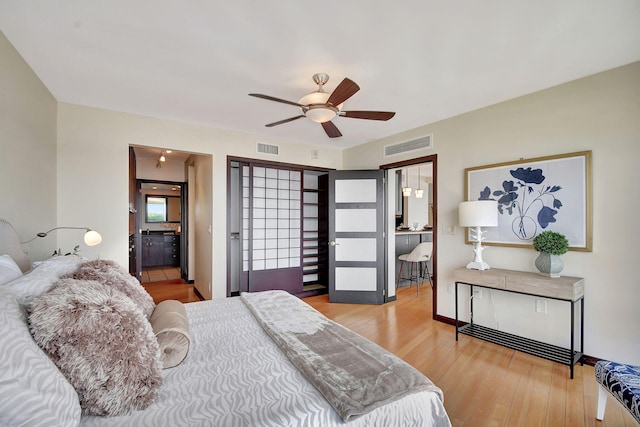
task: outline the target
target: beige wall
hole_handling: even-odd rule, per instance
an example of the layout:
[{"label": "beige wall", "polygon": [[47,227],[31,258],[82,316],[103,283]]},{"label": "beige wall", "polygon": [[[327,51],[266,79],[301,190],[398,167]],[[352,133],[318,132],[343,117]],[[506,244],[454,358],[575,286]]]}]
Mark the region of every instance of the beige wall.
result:
[{"label": "beige wall", "polygon": [[[444,224],[457,224],[457,204],[464,200],[464,169],[468,167],[592,149],[593,161],[593,252],[571,252],[563,256],[565,268],[562,274],[585,277],[585,352],[590,355],[640,364],[640,342],[637,338],[637,326],[640,322],[640,287],[635,270],[640,254],[640,233],[636,225],[640,204],[640,193],[636,188],[640,175],[637,163],[640,156],[640,62],[626,66],[442,121],[389,138],[346,150],[344,154],[344,168],[369,168],[409,158],[432,154],[438,154],[438,287],[438,312],[445,316],[454,317],[454,299],[447,286],[453,283],[452,270],[467,263],[472,257],[472,247],[464,244],[462,231],[459,227],[455,236],[442,233]],[[534,299],[493,292],[490,298],[484,297],[474,317],[481,322],[508,331],[522,332],[534,338],[547,339],[562,345],[568,345],[568,305],[549,301],[548,314],[535,313]],[[483,257],[492,267],[536,271],[533,262],[537,254],[533,249],[490,247],[483,252]],[[410,139],[433,132],[434,148],[390,160],[382,158],[382,147],[386,144]]]},{"label": "beige wall", "polygon": [[[0,217],[10,221],[16,229],[21,240],[25,241],[33,237],[37,232],[46,231],[58,225],[56,214],[56,100],[15,50],[2,33],[0,33],[0,116],[0,199]],[[73,231],[61,231],[23,246],[32,259],[42,259],[50,255],[58,247],[57,237],[64,233],[77,233]],[[80,231],[79,241],[83,241]]]},{"label": "beige wall", "polygon": [[[212,298],[226,297],[226,180],[227,156],[231,155],[333,168],[342,168],[342,153],[338,150],[321,147],[313,147],[281,140],[260,138],[251,135],[122,113],[62,103],[58,106],[58,215],[74,223],[87,223],[103,234],[103,244],[85,250],[84,254],[91,258],[99,256],[126,265],[128,261],[127,237],[128,223],[128,145],[154,146],[213,156],[209,174],[213,187],[207,190],[213,203],[204,210],[211,209],[211,213],[205,213],[196,219],[198,226],[197,242],[204,237],[210,239],[212,253],[208,260],[212,262],[211,271],[205,274],[200,265],[196,264],[196,286],[208,287],[210,280]],[[280,145],[280,156],[268,156],[255,153],[257,140]],[[311,159],[311,148],[319,150],[319,159]],[[208,235],[209,224],[212,228],[212,234]],[[208,224],[204,218],[210,218]]]},{"label": "beige wall", "polygon": [[[193,216],[194,220],[191,226],[194,239],[194,249],[193,253],[195,257],[194,264],[195,286],[204,298],[213,299],[213,277],[210,271],[203,270],[202,266],[209,265],[212,261],[214,253],[211,243],[212,239],[212,226],[214,217],[212,200],[213,186],[211,179],[213,171],[213,158],[209,156],[193,156],[193,162],[195,183],[190,183],[190,188],[194,189],[195,199]],[[216,288],[218,298],[226,296],[226,254],[224,266],[216,268],[224,268],[225,276],[220,278],[225,284]],[[226,240],[219,239],[221,247],[226,248]],[[202,203],[206,200],[210,203]]]}]

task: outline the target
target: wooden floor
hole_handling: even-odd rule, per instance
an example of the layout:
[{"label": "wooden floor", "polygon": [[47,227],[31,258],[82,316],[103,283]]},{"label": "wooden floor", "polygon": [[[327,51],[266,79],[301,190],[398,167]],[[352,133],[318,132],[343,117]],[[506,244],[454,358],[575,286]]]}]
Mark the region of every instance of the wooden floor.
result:
[{"label": "wooden floor", "polygon": [[[305,301],[330,318],[380,345],[403,359],[421,371],[444,391],[445,405],[453,426],[603,426],[637,426],[631,417],[610,396],[607,404],[605,418],[602,422],[595,419],[597,389],[593,367],[576,365],[574,379],[569,379],[569,367],[462,335],[459,342],[455,342],[455,330],[453,326],[432,320],[431,307],[431,288],[423,286],[417,298],[414,289],[399,288],[397,301],[379,306],[366,305],[330,304],[327,295],[306,298]],[[156,302],[166,299],[178,299],[184,302],[199,300],[191,285],[157,282],[144,284]]]},{"label": "wooden floor", "polygon": [[200,301],[201,300],[199,296],[195,291],[194,286],[180,279],[172,279],[172,280],[149,282],[143,282],[142,285],[152,297],[156,304],[164,300],[170,300],[168,299],[178,300],[184,303]]}]

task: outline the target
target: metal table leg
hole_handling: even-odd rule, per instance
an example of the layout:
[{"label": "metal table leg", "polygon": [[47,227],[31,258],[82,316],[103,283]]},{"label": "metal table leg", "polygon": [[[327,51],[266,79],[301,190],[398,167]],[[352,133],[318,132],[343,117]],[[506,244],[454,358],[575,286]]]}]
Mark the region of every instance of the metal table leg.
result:
[{"label": "metal table leg", "polygon": [[574,342],[575,324],[574,326],[575,320],[575,303],[570,301],[571,309],[571,328],[570,351],[570,378],[573,379],[574,377]]},{"label": "metal table leg", "polygon": [[455,282],[455,319],[456,337],[456,341],[458,341],[458,328],[459,324],[458,309],[458,282]]}]

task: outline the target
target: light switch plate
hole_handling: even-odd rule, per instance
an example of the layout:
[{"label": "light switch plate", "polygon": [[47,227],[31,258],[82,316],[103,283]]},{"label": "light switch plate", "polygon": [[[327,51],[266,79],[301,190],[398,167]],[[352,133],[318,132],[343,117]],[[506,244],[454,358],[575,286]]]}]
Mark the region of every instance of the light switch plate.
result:
[{"label": "light switch plate", "polygon": [[547,301],[540,299],[536,299],[536,312],[538,313],[547,314]]},{"label": "light switch plate", "polygon": [[443,233],[446,234],[451,235],[455,235],[456,233],[456,226],[454,225],[449,225],[445,224],[444,226],[443,224]]}]

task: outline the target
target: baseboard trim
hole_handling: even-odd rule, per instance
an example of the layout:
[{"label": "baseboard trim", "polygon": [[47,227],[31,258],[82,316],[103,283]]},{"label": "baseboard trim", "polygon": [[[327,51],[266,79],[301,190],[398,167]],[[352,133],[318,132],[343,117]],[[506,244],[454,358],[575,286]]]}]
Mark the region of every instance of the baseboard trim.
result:
[{"label": "baseboard trim", "polygon": [[193,287],[194,292],[201,300],[205,300],[205,298],[203,296],[195,286],[194,285],[194,289]]},{"label": "baseboard trim", "polygon": [[590,366],[595,366],[596,362],[597,362],[605,359],[602,359],[587,355],[583,355],[581,360],[582,362],[583,363]]},{"label": "baseboard trim", "polygon": [[[455,325],[455,319],[446,316],[438,315],[440,314],[435,314],[433,317],[433,319],[447,324],[454,325]],[[461,325],[466,324],[466,322],[463,323],[461,320],[459,323]]]}]

